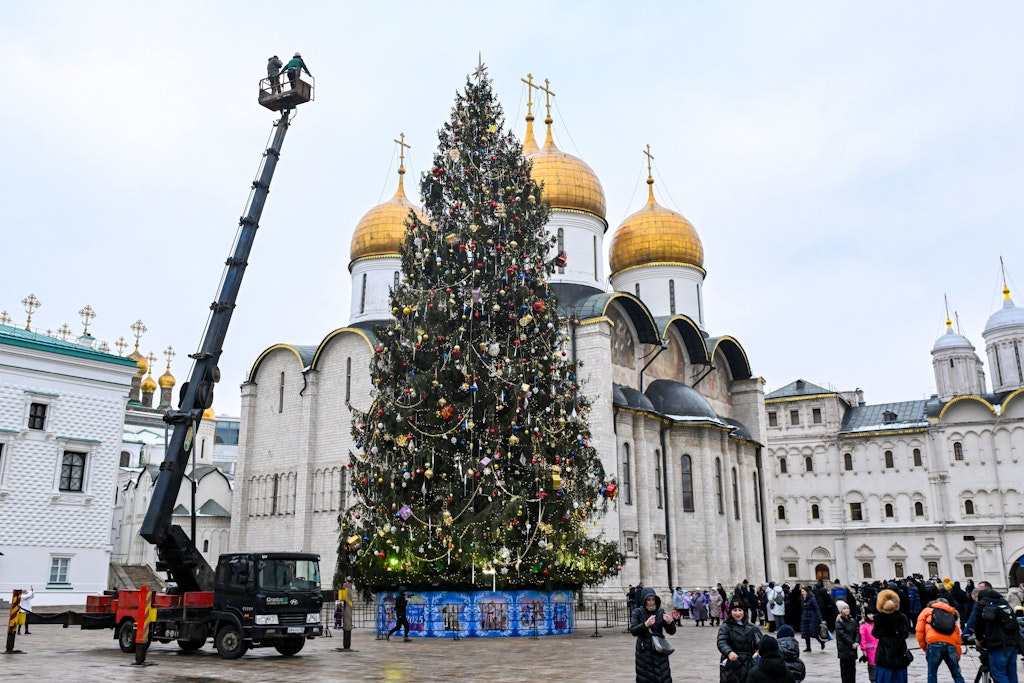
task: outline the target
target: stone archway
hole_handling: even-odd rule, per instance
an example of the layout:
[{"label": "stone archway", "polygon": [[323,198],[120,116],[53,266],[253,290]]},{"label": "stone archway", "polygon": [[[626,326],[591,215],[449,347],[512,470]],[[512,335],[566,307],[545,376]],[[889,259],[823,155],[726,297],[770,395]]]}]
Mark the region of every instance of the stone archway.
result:
[{"label": "stone archway", "polygon": [[820,580],[828,583],[831,579],[830,574],[830,567],[826,564],[822,563],[815,566],[815,581]]}]

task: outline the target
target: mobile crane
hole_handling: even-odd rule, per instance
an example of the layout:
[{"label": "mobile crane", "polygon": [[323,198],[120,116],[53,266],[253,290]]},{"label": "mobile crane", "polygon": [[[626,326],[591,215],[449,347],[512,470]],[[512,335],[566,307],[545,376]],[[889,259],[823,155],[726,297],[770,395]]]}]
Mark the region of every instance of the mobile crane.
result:
[{"label": "mobile crane", "polygon": [[[195,435],[205,409],[212,407],[214,386],[221,379],[218,364],[243,275],[294,108],[313,99],[313,79],[290,73],[286,83],[276,76],[261,80],[258,103],[280,114],[270,147],[265,151],[257,179],[253,182],[245,215],[241,218],[232,254],[228,257],[217,300],[211,306],[211,311],[198,353],[189,356],[195,361],[188,380],[181,386],[178,410],[169,410],[163,418],[173,429],[140,535],[157,548],[157,570],[166,572],[173,587],[166,593],[153,596],[156,615],[149,632],[150,639],[160,642],[176,641],[183,650],[199,650],[211,636],[220,655],[228,660],[240,657],[251,647],[273,646],[285,657],[299,652],[307,640],[323,634],[318,554],[282,552],[239,552],[220,555],[216,571],[212,569],[187,533],[172,522],[172,512],[185,474]],[[141,591],[123,591],[88,598],[83,628],[113,627],[122,652],[134,652]]]}]

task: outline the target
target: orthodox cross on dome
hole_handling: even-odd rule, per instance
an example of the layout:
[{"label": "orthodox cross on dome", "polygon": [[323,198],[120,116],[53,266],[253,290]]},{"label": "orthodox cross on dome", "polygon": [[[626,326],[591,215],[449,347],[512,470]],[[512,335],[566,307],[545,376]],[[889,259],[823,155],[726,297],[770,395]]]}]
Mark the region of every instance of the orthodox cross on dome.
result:
[{"label": "orthodox cross on dome", "polygon": [[646,144],[646,149],[642,152],[647,158],[647,163],[648,173],[649,179],[652,179],[652,162],[654,158],[650,151],[650,144]]},{"label": "orthodox cross on dome", "polygon": [[398,170],[399,174],[404,174],[405,172],[404,162],[405,156],[405,149],[411,149],[411,145],[405,143],[405,135],[403,131],[400,135],[400,139],[392,140],[400,146],[400,166]]},{"label": "orthodox cross on dome", "polygon": [[539,85],[534,84],[532,73],[528,73],[526,78],[521,78],[521,81],[528,85],[528,99],[527,106],[528,108],[526,120],[531,122],[534,118],[532,112],[532,94],[534,89],[541,89]]},{"label": "orthodox cross on dome", "polygon": [[536,86],[537,88],[545,93],[546,103],[546,114],[545,123],[549,125],[553,122],[550,112],[551,106],[551,98],[557,95],[550,89],[549,80],[545,78],[544,83],[544,87]]},{"label": "orthodox cross on dome", "polygon": [[72,330],[69,325],[65,323],[57,330],[57,334],[61,339],[66,341],[68,337],[72,334]]},{"label": "orthodox cross on dome", "polygon": [[128,344],[122,335],[115,343],[115,347],[117,348],[119,355],[123,356],[126,348],[127,348]]},{"label": "orthodox cross on dome", "polygon": [[647,144],[643,153],[647,158],[648,179],[647,180],[649,194],[648,197],[648,204],[651,205],[655,204],[655,201],[653,193],[653,187],[654,181],[652,173],[652,165],[651,163],[654,158],[650,150],[650,144]]},{"label": "orthodox cross on dome", "polygon": [[77,313],[82,317],[84,328],[83,335],[88,335],[88,327],[97,316],[97,315],[91,307],[90,305],[87,305]]},{"label": "orthodox cross on dome", "polygon": [[946,324],[948,330],[952,330],[952,320],[950,314],[948,302],[948,295],[944,293],[944,297],[946,316]]},{"label": "orthodox cross on dome", "polygon": [[167,362],[167,368],[169,372],[172,359],[177,355],[172,346],[169,345],[163,352]]},{"label": "orthodox cross on dome", "polygon": [[150,373],[153,366],[153,364],[157,361],[157,357],[154,352],[150,352],[146,357],[146,359],[149,365],[148,366],[150,369]]},{"label": "orthodox cross on dome", "polygon": [[1007,284],[1005,272],[1005,267],[1002,255],[999,257],[1003,283],[1003,289],[1004,299],[1010,300],[1010,290]]},{"label": "orthodox cross on dome", "polygon": [[105,341],[101,341],[98,348],[100,352],[106,353],[110,353],[110,348],[109,343]]},{"label": "orthodox cross on dome", "polygon": [[7,311],[5,310],[0,313],[0,324],[8,325],[12,321]]},{"label": "orthodox cross on dome", "polygon": [[26,328],[25,326],[26,331],[31,331],[30,327],[32,315],[37,309],[41,307],[41,303],[34,294],[30,293],[26,298],[21,301],[22,304],[25,308],[27,315]]},{"label": "orthodox cross on dome", "polygon": [[486,65],[482,61],[482,53],[478,53],[478,66],[474,72],[474,75],[478,82],[483,78],[485,74],[487,69]]},{"label": "orthodox cross on dome", "polygon": [[138,320],[131,324],[130,327],[135,337],[135,350],[138,351],[140,338],[148,329],[140,318]]}]

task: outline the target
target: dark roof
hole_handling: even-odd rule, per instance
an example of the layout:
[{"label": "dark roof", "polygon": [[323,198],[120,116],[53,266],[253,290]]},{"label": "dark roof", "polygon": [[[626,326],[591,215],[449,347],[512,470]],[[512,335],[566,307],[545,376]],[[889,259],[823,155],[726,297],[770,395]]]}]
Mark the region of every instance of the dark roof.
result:
[{"label": "dark roof", "polygon": [[561,283],[549,283],[549,286],[556,298],[560,314],[565,317],[570,317],[574,309],[583,301],[589,297],[603,293],[603,291],[595,287],[577,284]]},{"label": "dark roof", "polygon": [[[919,400],[891,403],[859,406],[851,407],[846,411],[840,433],[847,433],[869,431],[883,431],[923,427],[927,425],[927,419],[926,408],[929,401]],[[895,417],[886,421],[885,413],[892,413]]]},{"label": "dark roof", "polygon": [[819,386],[802,379],[798,379],[785,386],[770,393],[765,396],[765,400],[815,395],[820,394],[831,394],[836,392]]},{"label": "dark roof", "polygon": [[640,410],[652,412],[656,412],[654,406],[646,395],[635,389],[617,384],[613,384],[613,404]]},{"label": "dark roof", "polygon": [[676,381],[660,379],[652,382],[645,393],[656,411],[670,417],[683,417],[708,419],[716,422],[720,421],[714,410],[705,398],[693,388]]},{"label": "dark roof", "polygon": [[749,441],[754,441],[753,437],[750,432],[742,422],[731,418],[719,417],[719,419],[734,428],[732,435],[739,438]]},{"label": "dark roof", "polygon": [[198,508],[198,513],[202,515],[217,517],[230,517],[231,513],[211,499]]}]

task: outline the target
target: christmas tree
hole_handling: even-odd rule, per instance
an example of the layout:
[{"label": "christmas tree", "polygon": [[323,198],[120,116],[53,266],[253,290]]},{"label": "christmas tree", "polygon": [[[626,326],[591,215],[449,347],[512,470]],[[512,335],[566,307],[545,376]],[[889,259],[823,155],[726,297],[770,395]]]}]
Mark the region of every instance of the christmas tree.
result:
[{"label": "christmas tree", "polygon": [[456,97],[450,119],[439,132],[439,147],[421,184],[426,222],[410,211],[402,257],[403,280],[391,293],[394,320],[375,329],[378,343],[370,368],[374,386],[372,407],[352,420],[356,449],[349,462],[354,504],[341,514],[338,577],[351,577],[365,593],[406,585],[414,590],[520,589],[575,589],[600,582],[619,571],[622,559],[615,544],[590,535],[608,501],[601,494],[606,475],[589,438],[589,403],[578,387],[576,363],[567,353],[566,325],[546,277],[566,256],[548,257],[554,245],[544,227],[550,214],[517,138],[504,130],[502,111],[485,74],[479,72]]}]

